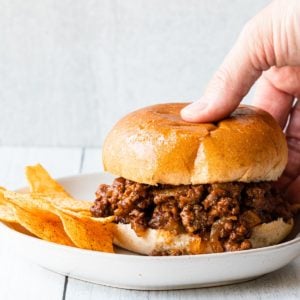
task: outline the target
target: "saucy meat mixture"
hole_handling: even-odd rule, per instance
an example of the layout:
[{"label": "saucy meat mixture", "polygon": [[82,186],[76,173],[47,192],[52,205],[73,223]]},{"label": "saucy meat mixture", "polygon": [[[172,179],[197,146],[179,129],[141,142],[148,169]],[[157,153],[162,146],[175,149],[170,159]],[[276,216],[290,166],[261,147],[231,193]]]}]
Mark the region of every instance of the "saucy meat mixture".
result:
[{"label": "saucy meat mixture", "polygon": [[[282,197],[277,190],[273,188],[271,182],[247,183],[234,182],[224,183],[174,186],[170,185],[160,185],[154,186],[138,183],[118,177],[111,185],[101,184],[96,193],[97,198],[91,209],[91,213],[95,217],[115,216],[115,222],[119,223],[130,224],[138,236],[142,236],[147,228],[162,229],[178,233],[198,234],[204,239],[212,242],[214,252],[242,250],[251,248],[251,243],[249,239],[253,227],[261,223],[269,222],[280,217],[286,221],[290,219],[292,215],[289,205]],[[160,255],[167,255],[170,253],[153,253]],[[171,253],[175,255],[184,253]]]}]

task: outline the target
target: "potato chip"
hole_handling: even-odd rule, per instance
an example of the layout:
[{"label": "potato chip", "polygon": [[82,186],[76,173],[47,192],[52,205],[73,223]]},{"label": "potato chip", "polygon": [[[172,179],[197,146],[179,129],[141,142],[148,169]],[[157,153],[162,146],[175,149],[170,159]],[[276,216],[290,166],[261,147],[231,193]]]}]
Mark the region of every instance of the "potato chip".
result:
[{"label": "potato chip", "polygon": [[80,212],[85,215],[90,215],[90,208],[93,203],[91,202],[81,200],[75,201],[64,189],[57,181],[53,179],[45,169],[39,164],[33,166],[26,166],[26,174],[30,187],[30,189],[34,197],[41,197],[54,205],[58,206],[64,209],[68,209],[73,211]]},{"label": "potato chip", "polygon": [[20,193],[9,191],[4,191],[4,196],[7,200],[7,201],[16,205],[26,210],[30,211],[34,213],[45,212],[49,212],[49,214],[53,214],[51,211],[55,210],[54,209],[49,202],[45,200],[42,198],[34,198],[31,194],[27,193]]},{"label": "potato chip", "polygon": [[6,189],[2,187],[0,187],[0,204],[1,204],[5,205],[7,202],[7,201],[4,196],[4,191],[5,193]]},{"label": "potato chip", "polygon": [[75,246],[70,239],[66,234],[64,230],[60,218],[55,218],[49,214],[43,214],[41,213],[35,214],[17,206],[13,204],[13,208],[18,221],[21,225],[36,236],[44,240],[64,245],[71,246]]},{"label": "potato chip", "polygon": [[33,236],[34,235],[21,225],[19,224],[13,208],[7,205],[0,204],[0,221],[6,225],[7,226],[19,232],[29,235]]},{"label": "potato chip", "polygon": [[16,217],[12,208],[4,204],[0,204],[0,220],[6,222],[12,222],[17,223],[17,221]]},{"label": "potato chip", "polygon": [[95,250],[113,253],[113,224],[111,223],[114,217],[103,218],[95,219],[97,218],[87,217],[81,216],[74,212],[66,210],[60,210],[59,214],[63,223],[65,231],[77,247],[85,249]]},{"label": "potato chip", "polygon": [[[107,223],[112,222],[113,218],[91,218],[89,208],[92,203],[86,204],[86,201],[82,201],[71,198],[60,198],[56,195],[52,197],[48,195],[40,194],[22,194],[9,191],[5,191],[4,195],[9,201],[13,203],[18,220],[22,226],[37,236],[43,239],[53,241],[58,243],[70,245],[67,241],[71,240],[77,247],[94,250],[113,252],[112,239],[112,225]],[[70,239],[66,241],[61,237],[67,236]],[[70,211],[68,207],[77,211]],[[31,220],[33,219],[39,219],[39,221]]]},{"label": "potato chip", "polygon": [[59,216],[54,213],[55,209],[46,201],[35,199],[29,194],[22,194],[9,191],[5,191],[4,195],[10,203],[16,216],[17,221],[24,227],[29,231],[38,237],[45,240],[65,245],[75,246],[74,245],[66,233],[65,233],[63,225]]},{"label": "potato chip", "polygon": [[54,212],[55,208],[65,209],[79,213],[86,216],[91,216],[90,208],[93,204],[91,201],[79,200],[69,197],[61,197],[61,195],[55,194],[36,193],[26,194],[19,193],[8,191],[4,191],[6,197],[21,207],[27,207],[28,210],[40,210],[50,211]]},{"label": "potato chip", "polygon": [[28,235],[32,235],[29,231],[19,224],[14,211],[12,207],[9,204],[7,200],[4,196],[3,194],[6,188],[0,187],[0,221],[1,221],[7,226],[17,231]]},{"label": "potato chip", "polygon": [[33,235],[45,240],[69,246],[76,246],[80,248],[109,252],[113,252],[113,223],[114,217],[102,218],[92,218],[90,209],[94,202],[89,201],[77,200],[71,197],[58,182],[53,179],[41,165],[26,167],[26,174],[29,182],[31,193],[17,193],[0,188],[0,219],[13,228],[18,231]]},{"label": "potato chip", "polygon": [[58,196],[54,196],[42,194],[32,194],[33,199],[39,199],[41,202],[46,201],[57,210],[54,212],[59,215],[63,224],[64,229],[66,233],[77,247],[87,249],[109,252],[113,252],[112,237],[112,227],[109,223],[113,222],[113,217],[107,218],[91,218],[90,208],[93,203],[91,202],[80,200],[76,200],[72,198],[59,198]]},{"label": "potato chip", "polygon": [[6,226],[14,230],[27,235],[34,237],[37,237],[32,233],[28,231],[28,230],[18,223],[12,222],[3,222]]},{"label": "potato chip", "polygon": [[5,188],[1,187],[0,188],[0,220],[6,222],[13,223],[17,223],[16,217],[13,210],[8,204],[7,200],[4,196]]},{"label": "potato chip", "polygon": [[70,196],[60,184],[52,178],[46,170],[39,164],[38,164],[34,166],[27,166],[26,169],[26,176],[29,183],[31,193],[32,192],[41,193],[60,194],[61,196],[70,197]]},{"label": "potato chip", "polygon": [[61,197],[58,195],[54,194],[54,195],[42,193],[32,193],[31,196],[35,199],[41,199],[44,201],[46,201],[53,206],[57,208],[70,210],[71,211],[77,212],[83,215],[90,216],[91,216],[90,209],[94,202],[82,200],[77,200],[73,198],[67,197]]}]

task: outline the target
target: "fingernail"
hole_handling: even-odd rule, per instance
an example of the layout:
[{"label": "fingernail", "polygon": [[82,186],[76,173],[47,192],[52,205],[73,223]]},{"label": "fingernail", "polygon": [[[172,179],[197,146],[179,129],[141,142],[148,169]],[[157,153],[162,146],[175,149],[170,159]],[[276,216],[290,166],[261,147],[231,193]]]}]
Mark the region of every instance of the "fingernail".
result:
[{"label": "fingernail", "polygon": [[208,103],[207,102],[200,99],[183,108],[182,113],[186,116],[192,117],[197,116],[204,110],[208,107]]}]

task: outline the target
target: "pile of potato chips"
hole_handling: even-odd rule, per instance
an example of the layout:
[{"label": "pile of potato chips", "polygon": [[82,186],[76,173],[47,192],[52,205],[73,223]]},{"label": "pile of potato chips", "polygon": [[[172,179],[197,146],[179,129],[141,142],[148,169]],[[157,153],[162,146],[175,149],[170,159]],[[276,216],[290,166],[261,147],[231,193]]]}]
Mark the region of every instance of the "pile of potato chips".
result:
[{"label": "pile of potato chips", "polygon": [[103,218],[93,218],[89,210],[93,203],[89,201],[77,200],[67,193],[61,185],[52,178],[42,166],[39,164],[34,166],[28,166],[26,169],[26,175],[30,188],[30,192],[26,193],[20,193],[9,191],[0,187],[0,221],[14,229],[19,231],[42,239],[48,241],[64,245],[93,250],[108,252],[113,252],[113,217]]}]

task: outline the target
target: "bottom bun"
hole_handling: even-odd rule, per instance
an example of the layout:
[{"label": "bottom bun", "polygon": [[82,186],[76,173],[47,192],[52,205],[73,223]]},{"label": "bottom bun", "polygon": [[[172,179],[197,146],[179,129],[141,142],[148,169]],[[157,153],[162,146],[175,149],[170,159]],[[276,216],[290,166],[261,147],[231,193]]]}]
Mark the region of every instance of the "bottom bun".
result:
[{"label": "bottom bun", "polygon": [[[209,242],[203,241],[200,236],[183,233],[184,234],[174,234],[169,231],[157,229],[147,229],[145,233],[142,237],[137,236],[135,232],[131,227],[130,224],[115,224],[114,231],[114,244],[120,247],[136,253],[147,255],[166,253],[172,254],[177,252],[187,254],[198,254],[213,253],[212,248]],[[286,238],[293,228],[293,222],[292,218],[289,222],[284,222],[282,218],[276,220],[271,222],[258,225],[253,228],[250,240],[253,249],[277,244]]]}]

